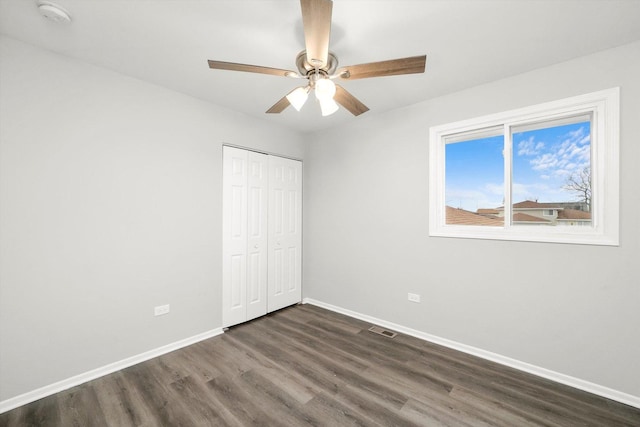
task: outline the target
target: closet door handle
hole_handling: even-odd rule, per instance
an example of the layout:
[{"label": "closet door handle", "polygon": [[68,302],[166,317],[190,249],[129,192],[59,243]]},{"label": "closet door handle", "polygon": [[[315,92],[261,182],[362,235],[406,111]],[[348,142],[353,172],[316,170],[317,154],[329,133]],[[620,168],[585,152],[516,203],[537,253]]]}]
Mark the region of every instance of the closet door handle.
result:
[{"label": "closet door handle", "polygon": [[255,244],[257,245],[254,245],[254,248],[257,249],[259,248],[259,245]]}]

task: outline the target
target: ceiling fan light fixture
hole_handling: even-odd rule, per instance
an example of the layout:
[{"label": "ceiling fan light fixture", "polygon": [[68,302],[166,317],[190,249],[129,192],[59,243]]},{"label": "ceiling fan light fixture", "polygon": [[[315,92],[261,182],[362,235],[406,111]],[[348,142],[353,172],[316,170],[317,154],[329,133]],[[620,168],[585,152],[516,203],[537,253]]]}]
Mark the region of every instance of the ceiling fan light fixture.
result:
[{"label": "ceiling fan light fixture", "polygon": [[327,78],[323,78],[315,81],[315,92],[316,98],[320,101],[328,100],[332,100],[336,92],[336,88],[335,83],[331,80]]},{"label": "ceiling fan light fixture", "polygon": [[307,100],[310,87],[308,86],[304,87],[299,87],[289,93],[286,97],[290,104],[299,112]]},{"label": "ceiling fan light fixture", "polygon": [[334,98],[329,98],[325,99],[321,99],[319,100],[322,116],[328,116],[336,112],[339,108],[338,104],[332,99]]}]

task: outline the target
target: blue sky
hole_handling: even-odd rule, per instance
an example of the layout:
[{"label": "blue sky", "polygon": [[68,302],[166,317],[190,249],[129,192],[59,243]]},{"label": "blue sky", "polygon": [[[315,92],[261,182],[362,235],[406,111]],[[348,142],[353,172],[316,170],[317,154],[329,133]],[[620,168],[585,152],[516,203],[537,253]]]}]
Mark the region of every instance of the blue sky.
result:
[{"label": "blue sky", "polygon": [[[512,193],[513,201],[534,200],[541,202],[559,202],[576,200],[576,195],[561,189],[570,175],[590,166],[590,122],[585,122],[517,133],[513,135],[513,178]],[[445,197],[447,205],[473,211],[479,208],[494,208],[503,205],[504,183],[503,136],[492,137],[448,144],[446,148]]]}]

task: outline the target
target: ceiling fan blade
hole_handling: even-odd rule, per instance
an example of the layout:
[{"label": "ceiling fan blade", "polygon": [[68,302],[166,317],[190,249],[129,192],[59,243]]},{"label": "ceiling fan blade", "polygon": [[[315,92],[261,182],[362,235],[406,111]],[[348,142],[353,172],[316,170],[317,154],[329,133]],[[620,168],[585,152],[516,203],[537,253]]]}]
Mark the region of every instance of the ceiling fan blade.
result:
[{"label": "ceiling fan blade", "polygon": [[286,70],[267,67],[236,63],[219,61],[208,60],[209,67],[212,69],[239,71],[256,73],[272,75],[288,77],[300,77],[297,72]]},{"label": "ceiling fan blade", "polygon": [[343,67],[335,74],[339,74],[341,78],[350,80],[375,77],[398,75],[423,73],[425,71],[426,55],[410,57],[363,64],[351,66]]},{"label": "ceiling fan blade", "polygon": [[271,107],[265,112],[271,114],[276,114],[280,113],[290,105],[290,103],[286,96],[277,101],[272,107]]},{"label": "ceiling fan blade", "polygon": [[305,39],[306,53],[308,63],[319,68],[323,67],[327,64],[330,34],[331,30],[332,6],[333,2],[330,0],[300,0],[302,12],[303,23]]},{"label": "ceiling fan blade", "polygon": [[369,108],[361,102],[345,89],[341,86],[336,84],[336,93],[334,97],[334,100],[341,105],[355,116],[357,116],[369,110]]}]

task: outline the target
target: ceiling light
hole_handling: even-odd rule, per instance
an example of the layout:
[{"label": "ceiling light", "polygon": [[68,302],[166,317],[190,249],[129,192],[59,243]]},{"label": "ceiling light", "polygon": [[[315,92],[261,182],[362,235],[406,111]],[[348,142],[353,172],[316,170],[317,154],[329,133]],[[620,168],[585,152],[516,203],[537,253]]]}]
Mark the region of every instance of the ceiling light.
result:
[{"label": "ceiling light", "polygon": [[304,87],[299,87],[290,92],[286,97],[290,104],[298,111],[300,111],[302,107],[305,103],[308,97],[308,94],[310,90],[310,86]]},{"label": "ceiling light", "polygon": [[332,114],[336,112],[339,108],[338,104],[331,98],[326,98],[328,99],[323,99],[319,100],[320,105],[322,114],[322,116],[327,116]]},{"label": "ceiling light", "polygon": [[316,80],[315,85],[315,93],[316,97],[319,101],[328,100],[332,100],[336,92],[336,87],[334,82],[327,78]]},{"label": "ceiling light", "polygon": [[71,17],[69,13],[59,6],[53,3],[46,1],[41,0],[37,3],[40,14],[49,20],[53,21],[53,22],[66,24],[71,22]]},{"label": "ceiling light", "polygon": [[331,80],[327,78],[320,78],[315,83],[315,94],[320,104],[322,116],[327,116],[332,114],[336,112],[339,108],[339,107],[333,98],[336,92],[336,88],[335,83]]}]

